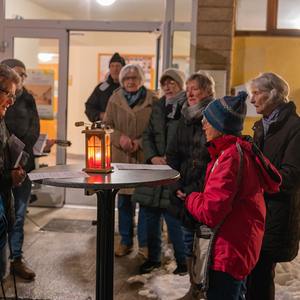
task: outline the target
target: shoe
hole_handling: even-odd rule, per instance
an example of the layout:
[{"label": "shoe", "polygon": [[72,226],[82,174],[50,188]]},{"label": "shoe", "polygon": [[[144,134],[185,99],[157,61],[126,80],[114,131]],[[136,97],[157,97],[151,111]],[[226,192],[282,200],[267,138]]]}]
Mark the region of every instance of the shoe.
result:
[{"label": "shoe", "polygon": [[[17,276],[21,277],[20,278],[29,280],[34,278],[36,275],[32,270],[27,267],[27,263],[23,257],[16,257],[18,258],[14,258],[13,261],[12,265],[10,267],[10,274],[13,275],[13,273]],[[13,270],[12,268],[13,266]]]},{"label": "shoe", "polygon": [[148,258],[148,248],[146,247],[140,247],[138,253],[145,257],[147,260]]},{"label": "shoe", "polygon": [[114,251],[115,255],[116,256],[120,257],[125,255],[128,254],[128,253],[133,251],[133,245],[128,245],[120,244],[116,250]]},{"label": "shoe", "polygon": [[141,274],[149,273],[155,268],[159,268],[161,266],[161,262],[156,262],[149,260],[148,260],[140,266],[139,270]]},{"label": "shoe", "polygon": [[182,276],[187,274],[188,271],[187,266],[188,265],[184,264],[182,265],[178,265],[176,269],[174,270],[173,274]]}]

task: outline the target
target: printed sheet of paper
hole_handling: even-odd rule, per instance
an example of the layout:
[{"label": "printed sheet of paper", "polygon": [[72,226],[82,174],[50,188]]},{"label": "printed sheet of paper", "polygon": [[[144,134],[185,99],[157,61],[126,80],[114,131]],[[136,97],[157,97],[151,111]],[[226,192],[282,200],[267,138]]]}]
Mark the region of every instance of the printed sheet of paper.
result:
[{"label": "printed sheet of paper", "polygon": [[169,166],[167,165],[161,165],[143,164],[120,164],[122,165],[117,165],[117,168],[120,170],[169,170],[173,169]]},{"label": "printed sheet of paper", "polygon": [[54,179],[61,178],[86,178],[90,177],[87,173],[83,172],[43,172],[39,173],[28,173],[28,176],[31,181],[35,180],[44,179],[49,179],[56,178]]},{"label": "printed sheet of paper", "polygon": [[11,168],[17,168],[19,164],[20,160],[22,156],[23,150],[25,146],[25,144],[20,140],[13,134],[12,134],[8,142],[10,152],[11,160]]}]

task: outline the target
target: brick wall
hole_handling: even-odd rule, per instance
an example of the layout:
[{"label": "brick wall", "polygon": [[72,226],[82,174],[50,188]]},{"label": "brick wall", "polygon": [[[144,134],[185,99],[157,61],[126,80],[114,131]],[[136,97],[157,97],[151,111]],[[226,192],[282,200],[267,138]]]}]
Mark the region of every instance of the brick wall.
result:
[{"label": "brick wall", "polygon": [[226,90],[227,94],[230,94],[231,82],[231,71],[233,46],[234,26],[234,12],[235,0],[198,0],[197,36],[196,53],[196,70],[202,69],[209,70],[227,70],[227,83]]}]

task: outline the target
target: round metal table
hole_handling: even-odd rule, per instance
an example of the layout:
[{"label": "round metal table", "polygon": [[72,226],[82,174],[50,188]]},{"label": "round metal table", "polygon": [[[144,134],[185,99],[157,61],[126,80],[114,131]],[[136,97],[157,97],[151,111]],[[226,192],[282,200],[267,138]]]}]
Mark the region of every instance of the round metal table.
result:
[{"label": "round metal table", "polygon": [[[44,179],[34,181],[42,184],[60,187],[85,189],[85,195],[97,194],[97,239],[96,262],[96,300],[113,300],[114,253],[114,221],[115,197],[120,188],[151,187],[161,185],[169,184],[178,180],[180,176],[178,172],[172,169],[166,170],[120,170],[116,167],[123,164],[111,164],[115,167],[112,173],[87,173],[91,176],[88,178]],[[48,172],[81,172],[85,165],[57,165],[57,166],[41,168],[33,171],[33,173]]]}]

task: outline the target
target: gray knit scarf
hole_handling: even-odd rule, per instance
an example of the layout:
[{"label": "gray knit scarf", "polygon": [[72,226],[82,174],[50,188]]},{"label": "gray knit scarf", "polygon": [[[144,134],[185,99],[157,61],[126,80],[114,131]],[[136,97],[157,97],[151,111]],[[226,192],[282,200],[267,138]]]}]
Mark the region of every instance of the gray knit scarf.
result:
[{"label": "gray knit scarf", "polygon": [[208,97],[204,99],[198,103],[192,106],[189,106],[188,101],[185,102],[181,110],[182,115],[183,115],[188,123],[193,121],[196,119],[200,118],[202,115],[203,111],[206,107],[211,101],[215,100],[215,97],[211,95],[211,96]]},{"label": "gray knit scarf", "polygon": [[174,96],[170,99],[167,99],[166,97],[166,101],[165,106],[172,105],[172,110],[167,116],[168,118],[173,119],[174,119],[175,114],[177,110],[178,105],[181,105],[187,99],[186,96],[186,92],[182,90],[181,90]]}]

